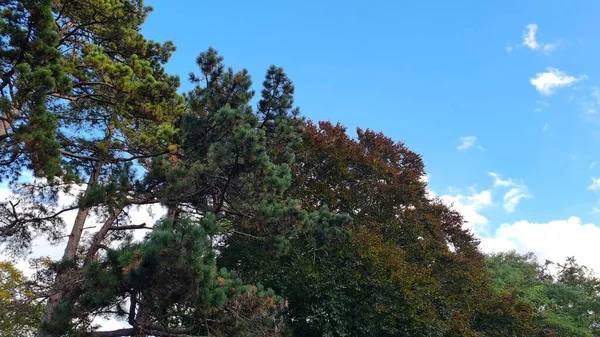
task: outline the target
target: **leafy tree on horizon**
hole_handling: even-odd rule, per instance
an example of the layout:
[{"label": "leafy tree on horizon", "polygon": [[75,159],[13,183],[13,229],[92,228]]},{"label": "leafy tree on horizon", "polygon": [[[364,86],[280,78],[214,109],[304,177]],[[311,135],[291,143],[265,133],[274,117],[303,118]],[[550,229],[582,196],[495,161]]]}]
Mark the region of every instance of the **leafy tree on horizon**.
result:
[{"label": "leafy tree on horizon", "polygon": [[560,336],[600,336],[600,330],[598,324],[600,320],[600,281],[584,266],[579,265],[573,257],[569,258],[563,263],[555,264],[554,272],[548,269],[554,264],[548,261],[543,265],[539,263],[533,253],[521,254],[512,251],[502,253],[490,254],[486,259],[491,275],[491,281],[496,293],[509,292],[515,292],[518,299],[534,308],[540,317],[540,324],[554,331]]},{"label": "leafy tree on horizon", "polygon": [[34,336],[40,321],[42,315],[43,307],[33,292],[28,285],[28,280],[14,265],[9,262],[0,262],[0,336],[18,336],[25,337]]}]

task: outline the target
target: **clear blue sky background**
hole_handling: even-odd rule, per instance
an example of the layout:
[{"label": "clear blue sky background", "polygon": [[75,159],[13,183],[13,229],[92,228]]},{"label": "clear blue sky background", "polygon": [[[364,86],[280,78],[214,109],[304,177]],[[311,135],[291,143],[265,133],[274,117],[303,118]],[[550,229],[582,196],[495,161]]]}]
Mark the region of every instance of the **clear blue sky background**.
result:
[{"label": "clear blue sky background", "polygon": [[[195,70],[194,57],[210,46],[216,47],[233,69],[248,68],[258,86],[268,65],[283,66],[297,87],[296,102],[309,119],[340,121],[352,131],[357,126],[381,131],[423,155],[430,178],[430,188],[439,194],[460,193],[466,196],[474,191],[491,190],[493,204],[484,211],[492,226],[523,219],[542,222],[576,215],[586,221],[597,221],[600,215],[592,212],[598,205],[598,191],[588,190],[592,177],[600,175],[600,165],[590,169],[592,162],[600,159],[600,126],[594,114],[582,116],[600,104],[593,94],[594,86],[600,86],[600,1],[591,1],[283,1],[146,1],[155,8],[144,27],[146,37],[160,41],[172,40],[178,49],[166,68],[181,77],[184,89],[188,88],[187,73]],[[488,172],[495,172],[518,183],[532,197],[521,199],[514,212],[507,212],[502,206],[505,190],[492,187],[494,180]],[[550,66],[576,79],[571,85],[555,88],[552,95],[543,95],[529,81],[539,73],[547,72]],[[522,45],[527,24],[537,24],[538,51]],[[463,136],[477,136],[477,145],[463,151],[457,150]],[[543,51],[544,43],[558,46],[549,54]]]}]

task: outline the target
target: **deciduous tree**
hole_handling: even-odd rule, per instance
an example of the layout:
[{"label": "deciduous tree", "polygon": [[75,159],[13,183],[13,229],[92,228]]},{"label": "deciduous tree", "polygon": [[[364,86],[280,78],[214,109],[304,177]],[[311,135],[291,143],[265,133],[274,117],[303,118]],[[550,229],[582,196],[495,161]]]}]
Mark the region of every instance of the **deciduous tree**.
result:
[{"label": "deciduous tree", "polygon": [[463,219],[440,202],[429,198],[423,178],[424,166],[420,156],[382,134],[358,129],[356,140],[351,138],[344,127],[326,122],[308,125],[293,168],[294,176],[289,195],[300,200],[304,209],[315,210],[326,205],[334,212],[350,214],[354,221],[343,228],[345,235],[332,237],[318,229],[293,237],[290,252],[282,257],[273,256],[250,238],[239,238],[224,247],[220,259],[225,266],[236,266],[244,278],[265,284],[289,299],[289,323],[297,336],[419,336],[444,335],[479,336],[482,332],[472,323],[487,307],[485,302],[492,294],[488,284],[483,258],[471,233],[465,230]]},{"label": "deciduous tree", "polygon": [[8,262],[0,262],[0,335],[5,336],[34,336],[38,326],[42,313],[43,308],[41,304],[27,284],[27,278],[12,264]]},{"label": "deciduous tree", "polygon": [[540,264],[533,253],[521,255],[514,252],[491,254],[487,259],[487,263],[490,270],[494,288],[497,293],[515,292],[517,298],[522,302],[534,308],[539,317],[538,324],[559,336],[600,336],[600,331],[598,327],[600,304],[598,293],[600,282],[586,267],[578,264],[574,258],[568,258],[564,264],[554,264],[548,261],[544,265]]}]

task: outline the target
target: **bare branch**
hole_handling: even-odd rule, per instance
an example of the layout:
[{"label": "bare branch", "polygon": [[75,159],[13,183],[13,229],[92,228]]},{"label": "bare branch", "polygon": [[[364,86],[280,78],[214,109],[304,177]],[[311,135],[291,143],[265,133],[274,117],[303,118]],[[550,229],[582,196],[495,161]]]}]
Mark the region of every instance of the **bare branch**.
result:
[{"label": "bare branch", "polygon": [[101,228],[94,236],[93,242],[86,255],[84,261],[84,265],[88,264],[93,260],[96,253],[102,242],[105,238],[108,231],[112,226],[119,216],[124,208],[120,207],[115,209],[112,215],[106,220]]}]

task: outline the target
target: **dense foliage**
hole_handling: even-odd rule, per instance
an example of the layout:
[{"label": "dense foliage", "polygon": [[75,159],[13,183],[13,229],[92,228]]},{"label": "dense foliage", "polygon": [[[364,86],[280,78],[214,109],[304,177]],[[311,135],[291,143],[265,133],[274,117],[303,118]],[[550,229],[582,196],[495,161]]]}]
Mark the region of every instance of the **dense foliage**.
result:
[{"label": "dense foliage", "polygon": [[0,336],[21,336],[25,337],[34,335],[41,318],[43,308],[28,285],[26,277],[13,265],[7,262],[0,262]]},{"label": "dense foliage", "polygon": [[540,324],[555,332],[557,336],[600,336],[600,328],[598,324],[600,317],[600,281],[583,266],[579,265],[574,258],[568,258],[564,264],[555,264],[548,261],[543,265],[538,262],[533,254],[520,255],[514,252],[492,254],[488,259],[488,267],[491,273],[493,287],[497,293],[514,291],[518,299],[536,309],[542,319]]},{"label": "dense foliage", "polygon": [[[175,46],[146,40],[139,30],[150,10],[139,0],[0,0],[0,180],[11,185],[11,199],[0,201],[0,244],[9,254],[27,254],[36,235],[66,241],[64,256],[58,262],[43,259],[29,282],[10,264],[0,264],[0,329],[1,334],[49,336],[152,336],[175,337],[206,336],[448,336],[597,336],[597,280],[571,259],[553,275],[528,256],[505,254],[484,257],[460,215],[428,194],[423,159],[408,147],[374,131],[358,129],[354,138],[343,126],[324,122],[307,122],[294,104],[294,85],[282,68],[269,66],[257,97],[249,71],[227,68],[218,52],[210,47],[196,58],[197,72],[189,75],[193,90],[178,95],[179,79],[163,70]],[[139,206],[161,208],[167,212],[156,224],[141,223],[129,214]],[[126,327],[106,332],[95,324],[97,318],[119,319]],[[65,206],[58,197],[73,192],[77,196]],[[18,179],[21,172],[32,172],[34,180]],[[74,213],[73,222],[65,224],[62,214]],[[144,238],[133,235],[146,230]]]}]

